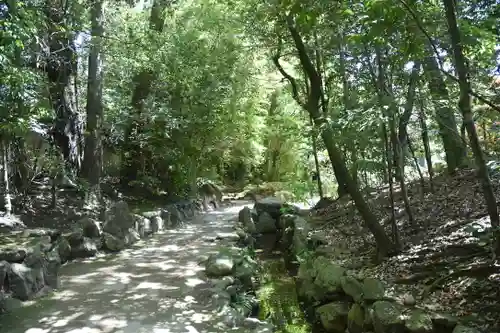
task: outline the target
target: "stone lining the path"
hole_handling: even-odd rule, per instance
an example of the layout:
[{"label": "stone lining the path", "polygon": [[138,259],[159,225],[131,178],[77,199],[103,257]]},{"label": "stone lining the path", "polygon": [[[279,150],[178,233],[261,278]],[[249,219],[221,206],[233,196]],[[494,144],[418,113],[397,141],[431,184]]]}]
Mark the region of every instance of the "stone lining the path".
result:
[{"label": "stone lining the path", "polygon": [[359,278],[349,274],[347,269],[334,263],[326,257],[321,255],[320,249],[323,244],[321,238],[311,233],[309,224],[303,217],[299,216],[300,210],[275,198],[267,198],[257,201],[254,209],[245,208],[240,211],[239,219],[247,232],[278,233],[285,253],[285,259],[288,263],[301,261],[295,278],[299,297],[314,324],[329,333],[362,333],[366,332],[385,333],[480,333],[477,329],[464,325],[456,318],[450,315],[430,312],[418,308],[414,301],[403,304],[394,299],[386,297],[384,282],[372,277]]},{"label": "stone lining the path", "polygon": [[83,217],[75,223],[72,231],[64,233],[59,230],[42,228],[36,229],[26,229],[22,223],[14,217],[3,218],[0,230],[0,314],[22,306],[22,302],[34,299],[45,294],[51,290],[58,288],[60,284],[59,273],[60,266],[67,262],[79,258],[86,258],[95,256],[99,251],[110,252],[116,252],[130,246],[141,239],[165,229],[175,228],[201,211],[202,207],[198,201],[188,200],[182,202],[168,205],[161,209],[139,214],[132,214],[126,202],[120,201],[113,204],[105,215],[105,221],[100,221],[87,217]]}]

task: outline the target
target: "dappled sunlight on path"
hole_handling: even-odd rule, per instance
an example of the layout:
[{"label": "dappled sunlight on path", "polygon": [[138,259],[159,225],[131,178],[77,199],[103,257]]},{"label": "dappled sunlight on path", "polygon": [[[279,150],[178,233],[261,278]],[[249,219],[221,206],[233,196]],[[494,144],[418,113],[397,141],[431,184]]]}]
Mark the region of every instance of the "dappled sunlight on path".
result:
[{"label": "dappled sunlight on path", "polygon": [[[30,305],[0,318],[0,333],[179,333],[214,333],[231,331],[217,315],[217,307],[211,300],[210,284],[203,271],[205,267],[199,263],[223,246],[232,246],[229,241],[212,241],[218,234],[232,231],[232,227],[242,206],[238,205],[201,215],[179,230],[170,230],[140,242],[131,248],[114,255],[104,255],[90,259],[70,263],[62,268],[62,287],[56,292],[35,301]],[[248,332],[244,328],[239,332]]]}]

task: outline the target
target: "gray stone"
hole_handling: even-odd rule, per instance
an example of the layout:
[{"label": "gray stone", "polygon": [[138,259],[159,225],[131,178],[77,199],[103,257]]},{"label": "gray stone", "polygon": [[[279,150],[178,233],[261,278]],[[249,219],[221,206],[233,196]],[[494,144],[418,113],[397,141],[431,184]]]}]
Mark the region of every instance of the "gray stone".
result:
[{"label": "gray stone", "polygon": [[265,197],[267,198],[258,199],[256,202],[254,207],[259,216],[263,212],[267,212],[272,217],[277,220],[281,215],[286,214],[296,214],[299,210],[298,208],[292,205],[284,203],[283,201],[278,198],[274,197]]},{"label": "gray stone", "polygon": [[141,238],[139,234],[135,229],[131,228],[129,228],[128,232],[125,236],[125,243],[126,245],[130,245],[134,244],[140,240]]},{"label": "gray stone", "polygon": [[256,233],[256,228],[252,214],[250,208],[245,206],[242,210],[240,210],[238,217],[239,222],[243,224],[243,228],[249,233]]},{"label": "gray stone", "polygon": [[71,258],[85,258],[92,257],[96,255],[98,250],[96,242],[92,239],[85,237],[84,237],[81,243],[77,246],[71,246]]},{"label": "gray stone", "polygon": [[162,218],[159,216],[154,216],[150,218],[151,224],[151,231],[154,233],[158,233],[159,231],[164,229],[163,222]]},{"label": "gray stone", "polygon": [[265,234],[266,233],[276,233],[277,231],[276,221],[270,214],[266,212],[262,212],[259,216],[258,220],[255,224],[256,232],[259,233]]},{"label": "gray stone", "polygon": [[109,233],[105,232],[103,234],[103,242],[104,248],[110,251],[115,252],[123,250],[125,247],[125,241]]},{"label": "gray stone", "polygon": [[10,263],[6,261],[0,261],[0,290],[1,290],[5,287],[4,284],[7,280],[6,279],[11,269]]},{"label": "gray stone", "polygon": [[15,262],[19,263],[23,261],[26,257],[27,253],[26,249],[22,248],[15,248],[7,247],[9,248],[4,248],[0,249],[0,261],[5,261],[14,263]]},{"label": "gray stone", "polygon": [[380,333],[393,332],[395,333],[404,332],[405,328],[404,326],[404,322],[402,318],[402,312],[403,310],[398,304],[386,301],[376,301],[373,305],[373,309],[372,320],[375,332],[376,333]]},{"label": "gray stone", "polygon": [[135,224],[135,220],[130,211],[127,203],[123,201],[119,201],[112,205],[110,209],[106,213],[106,218],[103,227],[103,231],[108,233],[116,237],[123,238],[127,232],[129,228],[134,228]]},{"label": "gray stone", "polygon": [[83,236],[91,238],[97,238],[101,236],[101,230],[100,223],[97,221],[89,217],[84,217],[78,221],[78,224],[80,228],[81,228],[83,232]]},{"label": "gray stone", "polygon": [[58,253],[62,263],[66,263],[71,257],[71,250],[72,252],[71,246],[66,238],[62,237],[57,241],[57,242],[54,248]]},{"label": "gray stone", "polygon": [[12,297],[25,301],[32,299],[36,292],[37,292],[43,288],[43,274],[40,282],[40,277],[41,271],[32,269],[22,264],[13,263],[9,272],[8,276],[10,285],[10,289],[12,293]]},{"label": "gray stone", "polygon": [[233,271],[235,264],[235,259],[231,255],[220,253],[216,255],[211,255],[206,262],[205,266],[205,270],[207,275],[216,277],[221,276],[231,275]]},{"label": "gray stone", "polygon": [[62,261],[60,257],[58,249],[55,248],[47,254],[44,275],[44,281],[45,285],[55,289],[59,288],[60,286],[59,270],[62,264]]}]

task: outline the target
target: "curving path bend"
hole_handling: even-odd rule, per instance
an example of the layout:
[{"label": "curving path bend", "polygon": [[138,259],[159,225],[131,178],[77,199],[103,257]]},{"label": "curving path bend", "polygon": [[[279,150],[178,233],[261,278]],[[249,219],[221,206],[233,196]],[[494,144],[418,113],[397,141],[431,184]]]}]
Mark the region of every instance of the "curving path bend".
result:
[{"label": "curving path bend", "polygon": [[71,263],[61,267],[62,288],[57,291],[41,299],[36,300],[30,305],[0,318],[0,333],[208,333],[231,332],[254,332],[259,331],[248,328],[231,328],[225,325],[217,309],[217,305],[211,299],[211,284],[203,273],[204,265],[198,264],[211,254],[217,252],[218,248],[230,246],[223,241],[211,242],[220,232],[231,232],[239,211],[245,203],[238,202],[236,206],[229,207],[197,216],[183,228],[175,230],[168,230],[138,243],[133,247],[115,255],[103,256]]}]

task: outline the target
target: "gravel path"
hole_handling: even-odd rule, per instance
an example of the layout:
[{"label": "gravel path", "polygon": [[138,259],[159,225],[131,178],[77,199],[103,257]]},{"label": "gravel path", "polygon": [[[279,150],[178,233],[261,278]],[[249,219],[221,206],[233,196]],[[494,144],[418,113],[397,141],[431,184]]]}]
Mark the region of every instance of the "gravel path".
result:
[{"label": "gravel path", "polygon": [[[36,300],[30,305],[0,318],[0,333],[196,333],[213,333],[233,331],[223,325],[221,317],[217,313],[216,305],[211,300],[210,284],[203,272],[203,265],[198,264],[221,246],[229,246],[224,241],[212,242],[218,233],[230,232],[243,203],[199,216],[180,229],[170,230],[140,242],[133,247],[115,255],[102,256],[65,265],[61,270],[62,288],[46,297]],[[251,329],[238,328],[236,332],[251,332]]]}]

